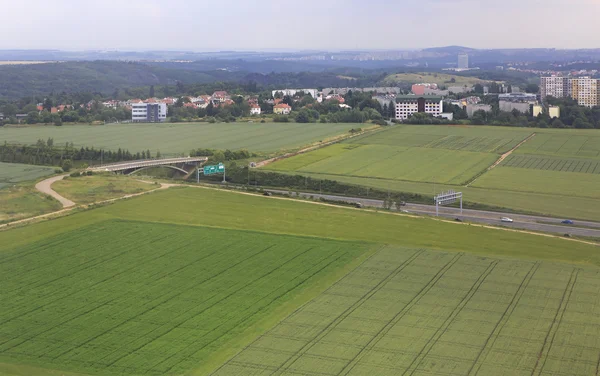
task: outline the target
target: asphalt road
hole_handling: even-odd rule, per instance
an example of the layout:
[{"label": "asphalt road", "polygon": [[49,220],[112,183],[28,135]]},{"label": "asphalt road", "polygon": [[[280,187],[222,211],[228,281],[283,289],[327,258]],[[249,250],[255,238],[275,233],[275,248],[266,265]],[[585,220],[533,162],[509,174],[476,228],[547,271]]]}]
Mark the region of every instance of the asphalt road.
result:
[{"label": "asphalt road", "polygon": [[[548,217],[516,214],[467,209],[464,209],[462,215],[459,208],[444,207],[440,207],[439,216],[452,219],[459,218],[463,221],[504,227],[518,229],[551,233],[559,234],[563,235],[568,234],[575,236],[594,237],[600,238],[600,222],[595,222],[574,220],[574,225],[565,225],[560,222],[566,218],[559,219]],[[375,207],[383,207],[383,201],[363,198],[331,195],[327,194],[307,193],[299,192],[300,196],[305,197],[324,198],[330,200],[342,201],[356,203],[360,203],[364,206]],[[435,215],[435,205],[408,204],[402,208],[410,213],[429,215]],[[284,190],[266,189],[265,191],[282,194],[287,194],[290,192]],[[510,217],[514,222],[510,223],[500,222],[502,217]]]}]

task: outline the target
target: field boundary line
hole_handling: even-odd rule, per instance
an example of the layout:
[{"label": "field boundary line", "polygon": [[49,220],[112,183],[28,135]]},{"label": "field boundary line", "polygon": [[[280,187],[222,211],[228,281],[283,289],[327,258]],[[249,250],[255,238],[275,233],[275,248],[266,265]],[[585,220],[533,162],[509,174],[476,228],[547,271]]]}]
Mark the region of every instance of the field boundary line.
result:
[{"label": "field boundary line", "polygon": [[492,261],[471,287],[467,294],[463,298],[458,305],[454,308],[452,312],[429,340],[409,366],[404,372],[403,375],[410,371],[409,375],[413,375],[438,341],[446,332],[447,330],[478,290],[487,278],[499,263],[499,261]]},{"label": "field boundary line", "polygon": [[519,286],[512,299],[498,322],[488,337],[477,357],[470,368],[467,374],[469,375],[473,374],[476,375],[485,361],[504,327],[509,320],[531,280],[539,268],[541,263],[536,262],[529,271]]},{"label": "field boundary line", "polygon": [[[569,280],[565,288],[555,315],[549,330],[544,340],[543,345],[540,351],[535,365],[531,373],[532,376],[536,374],[541,375],[552,347],[555,338],[562,320],[579,273],[581,269],[575,268],[572,272]],[[542,364],[538,372],[538,366],[543,357]],[[550,337],[550,343],[547,342]]]},{"label": "field boundary line", "polygon": [[[394,277],[399,274],[409,265],[426,251],[422,249],[419,249],[394,269],[384,278],[380,282],[358,299],[349,307],[336,317],[314,337],[310,340],[301,348],[295,352],[293,356],[289,357],[286,361],[273,372],[272,375],[279,375],[289,369],[296,361],[336,327],[351,314],[377,292]],[[456,255],[453,259],[457,259],[460,255]]]},{"label": "field boundary line", "polygon": [[599,376],[600,374],[600,354],[599,352],[598,361],[596,367],[596,376]]},{"label": "field boundary line", "polygon": [[490,166],[480,174],[476,176],[470,181],[466,183],[465,187],[468,187],[480,178],[481,176],[490,171],[496,167],[501,163],[508,157],[516,150],[525,143],[535,136],[537,136],[535,132],[533,133],[523,140],[513,148],[507,152],[501,155],[499,159]]}]

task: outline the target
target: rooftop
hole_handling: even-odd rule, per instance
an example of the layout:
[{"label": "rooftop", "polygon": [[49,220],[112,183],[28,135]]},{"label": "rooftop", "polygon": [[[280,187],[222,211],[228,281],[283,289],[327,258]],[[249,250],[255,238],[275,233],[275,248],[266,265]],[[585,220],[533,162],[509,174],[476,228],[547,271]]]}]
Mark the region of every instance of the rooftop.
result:
[{"label": "rooftop", "polygon": [[442,100],[444,98],[440,96],[430,95],[397,95],[395,99],[396,99],[397,104],[398,102],[407,101],[416,101],[421,98],[422,98],[429,101],[434,101],[438,102]]}]

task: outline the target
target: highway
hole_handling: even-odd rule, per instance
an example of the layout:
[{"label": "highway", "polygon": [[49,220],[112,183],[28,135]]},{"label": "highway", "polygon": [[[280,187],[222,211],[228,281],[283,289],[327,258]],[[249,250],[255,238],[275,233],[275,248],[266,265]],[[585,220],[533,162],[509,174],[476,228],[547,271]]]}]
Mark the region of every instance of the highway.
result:
[{"label": "highway", "polygon": [[[561,224],[561,221],[568,218],[560,219],[549,217],[527,215],[486,211],[480,210],[464,209],[461,216],[460,209],[449,207],[440,207],[439,215],[442,217],[452,219],[458,218],[462,221],[525,230],[558,234],[562,235],[567,234],[574,236],[595,237],[600,238],[600,222],[582,221],[574,220],[574,225],[569,225]],[[300,197],[307,197],[322,198],[330,200],[357,203],[370,207],[383,207],[383,201],[381,200],[313,193],[306,193],[300,192]],[[413,214],[435,215],[435,205],[412,204],[408,203],[401,209]],[[287,190],[265,189],[265,191],[281,194],[289,194]],[[514,223],[507,223],[499,221],[503,217],[508,217],[513,219]]]}]

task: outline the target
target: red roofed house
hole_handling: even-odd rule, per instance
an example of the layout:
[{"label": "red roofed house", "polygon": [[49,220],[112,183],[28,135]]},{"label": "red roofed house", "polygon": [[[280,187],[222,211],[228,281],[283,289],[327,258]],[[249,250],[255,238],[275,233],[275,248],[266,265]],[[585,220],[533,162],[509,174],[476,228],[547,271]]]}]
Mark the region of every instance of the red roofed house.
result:
[{"label": "red roofed house", "polygon": [[225,91],[215,91],[212,96],[211,99],[214,105],[217,105],[224,102],[230,98],[227,92]]},{"label": "red roofed house", "polygon": [[260,115],[261,113],[261,107],[257,104],[252,104],[250,107],[250,111],[251,115]]},{"label": "red roofed house", "polygon": [[275,105],[273,111],[276,114],[289,114],[291,111],[291,107],[288,105],[284,103],[280,103],[280,104]]}]

